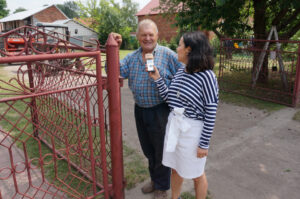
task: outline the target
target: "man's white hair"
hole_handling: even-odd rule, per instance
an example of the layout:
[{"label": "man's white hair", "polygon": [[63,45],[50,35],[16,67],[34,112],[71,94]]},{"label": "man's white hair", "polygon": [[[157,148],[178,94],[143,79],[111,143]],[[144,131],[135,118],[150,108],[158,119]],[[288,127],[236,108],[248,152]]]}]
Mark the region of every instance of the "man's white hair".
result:
[{"label": "man's white hair", "polygon": [[157,33],[158,33],[158,29],[156,23],[150,19],[144,19],[138,23],[138,25],[136,33],[138,35],[139,32],[141,27],[145,25],[151,25],[155,28],[156,32]]}]

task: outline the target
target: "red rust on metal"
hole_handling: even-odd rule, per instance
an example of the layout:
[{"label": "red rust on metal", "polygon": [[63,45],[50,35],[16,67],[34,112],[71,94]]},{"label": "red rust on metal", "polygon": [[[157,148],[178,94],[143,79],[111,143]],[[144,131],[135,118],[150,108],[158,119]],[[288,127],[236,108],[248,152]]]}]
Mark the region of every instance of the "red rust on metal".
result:
[{"label": "red rust on metal", "polygon": [[293,87],[295,87],[293,95],[294,99],[293,104],[293,106],[295,106],[299,103],[300,99],[300,44],[298,44],[298,56],[296,68],[296,69],[295,86]]},{"label": "red rust on metal", "polygon": [[113,37],[111,33],[106,44],[107,48],[107,60],[108,68],[107,66],[108,82],[108,87],[109,107],[110,111],[109,118],[110,124],[109,122],[111,133],[110,132],[111,140],[112,165],[113,183],[113,198],[124,199],[124,189],[123,178],[124,178],[122,150],[122,132],[121,125],[117,124],[121,124],[121,105],[120,84],[119,80],[120,72],[118,48],[117,42],[116,42]]},{"label": "red rust on metal", "polygon": [[106,46],[117,47],[118,45],[118,44],[114,38],[112,34],[109,34],[106,44]]},{"label": "red rust on metal", "polygon": [[[119,64],[118,49],[115,41],[109,41],[105,50],[98,45],[95,49],[81,47],[64,40],[58,35],[49,35],[35,27],[26,26],[0,35],[4,42],[9,38],[15,36],[22,38],[24,42],[24,46],[14,53],[0,49],[0,63],[16,63],[20,65],[14,77],[8,80],[1,79],[0,94],[0,106],[1,110],[0,117],[0,151],[3,159],[7,160],[0,167],[0,198],[98,198],[98,197],[107,199],[111,197],[118,199],[124,198],[123,173],[120,94],[120,87],[123,81],[119,77]],[[109,71],[107,78],[101,74],[105,60],[101,61],[101,57],[105,52]],[[2,188],[3,184],[11,184],[11,189],[7,190]],[[107,125],[106,115],[109,115],[111,124]],[[74,48],[78,52],[70,52]],[[51,39],[56,42],[49,43]],[[8,44],[11,50],[12,44]]]},{"label": "red rust on metal", "polygon": [[98,52],[100,51],[96,51],[92,52],[77,52],[71,53],[53,54],[48,54],[36,55],[20,56],[16,56],[4,57],[0,58],[0,64],[7,63],[22,62],[39,61],[46,60],[63,59],[67,58],[86,57],[93,57],[100,53]]}]

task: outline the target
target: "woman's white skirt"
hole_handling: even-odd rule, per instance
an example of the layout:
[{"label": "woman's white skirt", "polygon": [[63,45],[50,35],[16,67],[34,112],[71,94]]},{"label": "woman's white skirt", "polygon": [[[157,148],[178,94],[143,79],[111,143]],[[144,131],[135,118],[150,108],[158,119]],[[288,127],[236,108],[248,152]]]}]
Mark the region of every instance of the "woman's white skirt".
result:
[{"label": "woman's white skirt", "polygon": [[[203,121],[199,120],[194,120],[183,116],[182,118],[183,122],[187,122],[190,126],[187,132],[180,131],[178,137],[178,141],[174,152],[166,152],[166,144],[168,141],[169,134],[173,132],[167,129],[170,129],[170,124],[172,120],[176,117],[172,111],[169,115],[166,131],[164,146],[163,157],[162,163],[166,166],[175,169],[180,176],[187,179],[191,179],[199,177],[204,173],[204,169],[206,161],[206,157],[202,158],[197,158],[197,150],[201,134],[203,127]],[[177,124],[180,125],[182,124]]]}]

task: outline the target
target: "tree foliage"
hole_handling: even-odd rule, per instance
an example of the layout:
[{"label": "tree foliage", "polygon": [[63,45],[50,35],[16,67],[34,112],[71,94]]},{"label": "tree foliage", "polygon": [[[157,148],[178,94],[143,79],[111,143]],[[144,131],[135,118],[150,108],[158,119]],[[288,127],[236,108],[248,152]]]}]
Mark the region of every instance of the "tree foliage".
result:
[{"label": "tree foliage", "polygon": [[169,12],[176,13],[176,17],[177,25],[184,30],[194,30],[199,28],[214,31],[218,37],[222,37],[226,36],[231,37],[238,37],[247,34],[254,34],[256,38],[265,38],[267,34],[270,30],[272,25],[276,25],[280,38],[291,38],[300,28],[300,0],[288,0],[290,1],[282,0],[217,0],[213,1],[209,0],[186,0],[182,1],[178,0],[161,0],[160,9],[164,12]]},{"label": "tree foliage", "polygon": [[137,24],[137,20],[135,15],[137,12],[138,4],[132,2],[132,0],[124,0],[122,1],[121,14],[123,19],[126,24],[126,25],[131,26],[134,28],[136,28]]},{"label": "tree foliage", "polygon": [[26,9],[22,7],[17,8],[13,13],[15,13],[13,14],[20,12],[26,11]]},{"label": "tree foliage", "polygon": [[122,47],[129,48],[130,40],[131,40],[130,36],[130,32],[135,31],[137,25],[137,21],[135,17],[135,13],[137,12],[137,4],[132,2],[131,0],[123,0],[121,5],[113,0],[99,0],[99,4],[97,0],[88,0],[86,4],[84,4],[79,1],[78,4],[83,11],[81,15],[83,17],[89,17],[96,21],[93,22],[92,28],[99,33],[99,39],[101,44],[105,44],[105,43],[110,32],[117,32],[121,34],[123,38],[123,42]]},{"label": "tree foliage", "polygon": [[84,3],[80,0],[79,0],[76,2],[79,7],[80,7],[80,18],[90,18],[91,23],[90,28],[97,30],[99,17],[100,9],[97,0],[87,0],[86,3]]},{"label": "tree foliage", "polygon": [[110,32],[118,32],[122,35],[123,39],[123,46],[130,43],[130,32],[135,31],[137,23],[137,22],[134,15],[137,11],[137,5],[131,2],[131,0],[123,0],[123,5],[122,7],[117,3],[114,2],[114,0],[107,1],[105,0],[101,0],[100,2],[100,6],[99,25],[98,29],[100,36],[100,40],[102,43],[105,42]]},{"label": "tree foliage", "polygon": [[[234,0],[160,0],[160,9],[164,12],[176,14],[177,27],[178,25],[183,31],[190,30],[195,30],[199,28],[212,31],[220,38],[223,37],[233,37],[244,38],[254,34],[254,39],[266,39],[268,34],[270,31],[272,26],[276,26],[279,38],[287,40],[293,37],[300,29],[300,0]],[[268,74],[268,59],[265,57],[262,67],[259,73],[259,82],[267,82]],[[259,53],[256,53],[253,57],[253,72],[258,67]],[[254,48],[263,49],[264,43],[262,42],[254,42]]]},{"label": "tree foliage", "polygon": [[84,3],[80,0],[79,0],[75,3],[80,7],[81,12],[79,13],[81,17],[96,17],[97,13],[100,10],[97,7],[98,1],[96,0],[88,0]]},{"label": "tree foliage", "polygon": [[120,9],[118,4],[115,4],[113,0],[112,0],[109,2],[104,0],[100,0],[100,8],[99,23],[98,30],[100,37],[100,41],[102,44],[106,42],[107,37],[110,32],[117,32],[121,30],[122,26],[122,22]]},{"label": "tree foliage", "polygon": [[75,3],[77,2],[72,1],[68,1],[63,4],[58,4],[56,5],[67,17],[73,19],[73,18],[77,18],[81,15],[79,15],[80,11],[80,7]]},{"label": "tree foliage", "polygon": [[5,8],[7,8],[7,5],[6,0],[0,0],[0,18],[2,18],[8,15],[9,14],[9,10]]}]

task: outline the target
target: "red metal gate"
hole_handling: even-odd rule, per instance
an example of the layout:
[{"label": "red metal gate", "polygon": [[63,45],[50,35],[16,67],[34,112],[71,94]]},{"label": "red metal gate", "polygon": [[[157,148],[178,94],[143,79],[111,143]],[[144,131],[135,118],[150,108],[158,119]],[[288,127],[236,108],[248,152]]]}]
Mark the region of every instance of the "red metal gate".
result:
[{"label": "red metal gate", "polygon": [[[68,42],[56,35],[47,34],[33,27],[23,27],[1,35],[3,41],[15,36],[21,37],[26,41],[24,47],[16,52],[6,52],[1,48],[0,52],[4,57],[0,58],[0,64],[11,63],[19,63],[12,78],[7,78],[1,74],[0,96],[0,198],[124,198],[124,194],[121,125],[120,88],[118,48],[117,44],[111,36],[108,40],[105,49],[84,48]],[[107,64],[108,74],[107,78],[102,75],[104,59]]]},{"label": "red metal gate", "polygon": [[[300,97],[300,41],[268,40],[241,39],[221,38],[219,66],[219,82],[221,90],[249,96],[273,102],[290,106],[295,106],[299,103]],[[257,69],[259,64],[254,60],[264,54],[265,55],[262,60],[265,66],[264,68],[265,82],[258,82],[253,83],[253,77],[254,73],[253,68]],[[262,48],[267,42],[270,43],[269,47],[265,49]],[[282,49],[278,50],[276,44],[280,45]],[[256,46],[262,46],[260,48]]]}]

